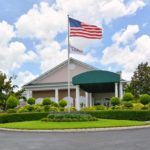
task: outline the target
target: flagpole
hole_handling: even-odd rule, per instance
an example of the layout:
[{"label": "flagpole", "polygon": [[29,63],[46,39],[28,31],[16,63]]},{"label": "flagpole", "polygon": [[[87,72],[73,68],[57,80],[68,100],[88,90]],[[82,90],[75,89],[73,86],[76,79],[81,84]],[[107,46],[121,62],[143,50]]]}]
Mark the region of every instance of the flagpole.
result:
[{"label": "flagpole", "polygon": [[68,103],[68,112],[70,112],[70,103],[71,105],[70,98],[70,41],[69,28],[69,15],[67,15],[68,19],[68,100],[69,98]]}]

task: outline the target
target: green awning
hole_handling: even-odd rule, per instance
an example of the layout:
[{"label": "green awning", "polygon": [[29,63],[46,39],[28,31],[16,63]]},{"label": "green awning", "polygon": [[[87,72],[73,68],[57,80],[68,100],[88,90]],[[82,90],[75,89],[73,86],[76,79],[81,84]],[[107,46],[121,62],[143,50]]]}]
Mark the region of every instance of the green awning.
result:
[{"label": "green awning", "polygon": [[80,88],[83,89],[88,92],[95,92],[93,93],[100,92],[114,92],[114,83],[119,82],[120,80],[120,76],[119,74],[107,71],[99,70],[95,70],[93,71],[85,72],[80,74],[73,77],[72,81],[74,85],[80,85]]},{"label": "green awning", "polygon": [[98,70],[94,70],[94,71],[85,72],[80,74],[73,77],[73,84],[76,85],[84,84],[103,83],[112,83],[119,82],[120,80],[120,76],[119,74],[107,71]]}]

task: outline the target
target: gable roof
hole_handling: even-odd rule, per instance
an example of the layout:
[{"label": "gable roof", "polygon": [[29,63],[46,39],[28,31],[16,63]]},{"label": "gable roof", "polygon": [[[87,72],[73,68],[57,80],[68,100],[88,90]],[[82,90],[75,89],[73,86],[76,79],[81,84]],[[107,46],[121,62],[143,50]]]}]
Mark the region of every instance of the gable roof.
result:
[{"label": "gable roof", "polygon": [[[32,82],[35,82],[44,78],[51,74],[53,72],[62,67],[68,63],[68,60],[66,60],[63,62],[51,69],[42,74],[38,77],[24,85],[25,86],[32,84],[34,83]],[[98,69],[92,66],[78,60],[71,57],[70,59],[70,63],[73,62],[74,62],[80,65],[85,67],[86,68],[90,70],[98,70]]]}]

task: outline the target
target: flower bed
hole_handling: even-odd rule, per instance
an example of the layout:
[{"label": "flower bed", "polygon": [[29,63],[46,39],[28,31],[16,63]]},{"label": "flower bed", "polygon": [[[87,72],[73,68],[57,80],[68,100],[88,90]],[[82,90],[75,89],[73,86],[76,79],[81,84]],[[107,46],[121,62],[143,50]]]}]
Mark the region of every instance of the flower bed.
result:
[{"label": "flower bed", "polygon": [[82,121],[80,122],[87,121],[95,121],[99,120],[97,118],[92,116],[93,115],[82,113],[51,113],[46,117],[48,118],[43,118],[42,121],[58,122],[77,122]]}]

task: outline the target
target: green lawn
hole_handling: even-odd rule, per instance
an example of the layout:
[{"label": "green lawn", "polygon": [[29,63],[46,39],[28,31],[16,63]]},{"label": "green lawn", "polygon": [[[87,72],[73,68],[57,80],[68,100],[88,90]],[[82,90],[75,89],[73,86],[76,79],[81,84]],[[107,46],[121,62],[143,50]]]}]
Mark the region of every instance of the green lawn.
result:
[{"label": "green lawn", "polygon": [[22,129],[44,129],[42,130],[51,129],[73,129],[86,128],[98,128],[115,127],[131,126],[135,126],[146,125],[147,123],[141,121],[137,121],[121,120],[103,119],[98,120],[100,121],[81,122],[50,122],[34,121],[30,121],[20,122],[10,123],[0,124],[0,128],[5,128]]}]

